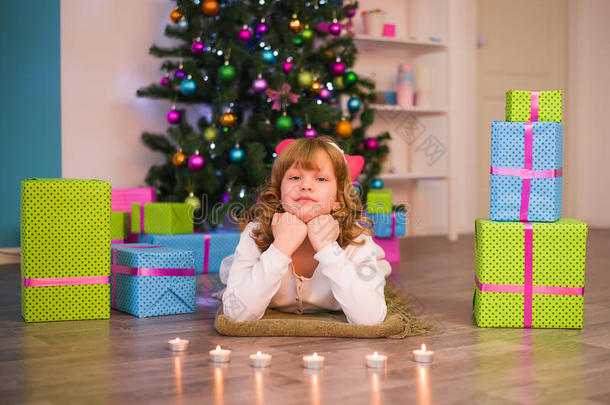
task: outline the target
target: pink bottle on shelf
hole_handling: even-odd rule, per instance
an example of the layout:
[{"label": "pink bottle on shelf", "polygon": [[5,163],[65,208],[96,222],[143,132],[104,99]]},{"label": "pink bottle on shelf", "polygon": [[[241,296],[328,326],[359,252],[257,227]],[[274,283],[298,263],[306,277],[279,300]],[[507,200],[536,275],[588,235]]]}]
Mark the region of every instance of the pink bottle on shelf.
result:
[{"label": "pink bottle on shelf", "polygon": [[414,107],[414,78],[413,67],[409,64],[400,64],[398,68],[397,83],[397,104],[406,107]]}]

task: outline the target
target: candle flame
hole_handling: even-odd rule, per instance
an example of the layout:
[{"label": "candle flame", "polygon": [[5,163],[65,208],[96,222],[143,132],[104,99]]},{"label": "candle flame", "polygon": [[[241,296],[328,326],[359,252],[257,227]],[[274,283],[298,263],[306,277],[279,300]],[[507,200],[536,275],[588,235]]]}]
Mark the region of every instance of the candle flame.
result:
[{"label": "candle flame", "polygon": [[216,348],[217,351],[221,350],[221,349],[220,345],[217,345]]},{"label": "candle flame", "polygon": [[422,352],[426,352],[426,345],[424,344],[423,343],[421,348]]},{"label": "candle flame", "polygon": [[257,351],[257,356],[261,356],[262,355],[261,351]]},{"label": "candle flame", "polygon": [[374,356],[378,356],[378,352],[374,352]]},{"label": "candle flame", "polygon": [[178,337],[177,338],[176,336],[175,341],[177,344],[180,340],[180,338]]},{"label": "candle flame", "polygon": [[314,351],[313,357],[316,358],[318,357],[317,353],[315,352]]}]

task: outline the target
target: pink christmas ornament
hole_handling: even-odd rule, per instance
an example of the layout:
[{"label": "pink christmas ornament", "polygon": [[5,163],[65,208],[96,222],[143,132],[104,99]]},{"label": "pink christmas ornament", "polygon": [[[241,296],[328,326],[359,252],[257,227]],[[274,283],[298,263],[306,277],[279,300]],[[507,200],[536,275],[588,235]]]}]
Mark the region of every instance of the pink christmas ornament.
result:
[{"label": "pink christmas ornament", "polygon": [[286,72],[286,74],[290,72],[291,69],[292,71],[293,66],[294,66],[292,61],[291,60],[287,60],[283,62],[282,67],[285,74]]},{"label": "pink christmas ornament", "polygon": [[312,138],[317,136],[317,131],[309,125],[308,126],[305,131],[304,130],[303,136],[307,138]]},{"label": "pink christmas ornament", "polygon": [[188,167],[193,171],[200,171],[203,166],[205,161],[203,157],[197,153],[196,154],[189,157],[188,162]]},{"label": "pink christmas ornament", "polygon": [[341,33],[342,27],[340,23],[339,24],[336,20],[329,26],[328,31],[329,33],[335,36],[339,36]]},{"label": "pink christmas ornament", "polygon": [[365,140],[365,144],[364,145],[366,149],[376,150],[378,148],[379,144],[378,145],[378,140],[374,138],[369,138]]},{"label": "pink christmas ornament", "polygon": [[331,67],[331,71],[334,76],[343,76],[345,73],[346,67],[344,63],[340,61],[334,61]]},{"label": "pink christmas ornament", "polygon": [[326,88],[322,88],[319,93],[318,96],[321,100],[326,101],[328,101],[332,96],[332,94],[330,90]]},{"label": "pink christmas ornament", "polygon": [[193,41],[191,45],[191,49],[192,53],[197,54],[202,54],[205,49],[204,45],[202,41],[198,39],[198,40]]},{"label": "pink christmas ornament", "polygon": [[238,35],[238,39],[242,42],[249,42],[252,38],[253,34],[251,33],[253,32],[248,29],[247,25],[244,25],[240,31]]},{"label": "pink christmas ornament", "polygon": [[252,87],[254,92],[260,94],[264,93],[267,89],[268,88],[268,84],[266,80],[259,75],[254,81]]},{"label": "pink christmas ornament", "polygon": [[172,110],[169,110],[166,116],[167,120],[170,124],[177,124],[181,121],[182,117],[181,113],[174,109],[170,109]]}]

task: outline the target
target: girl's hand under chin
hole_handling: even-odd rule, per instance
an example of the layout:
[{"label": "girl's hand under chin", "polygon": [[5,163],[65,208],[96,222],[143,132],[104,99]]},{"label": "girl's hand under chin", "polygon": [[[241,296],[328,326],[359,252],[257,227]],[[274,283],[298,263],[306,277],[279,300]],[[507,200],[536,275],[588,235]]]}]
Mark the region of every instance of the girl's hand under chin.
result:
[{"label": "girl's hand under chin", "polygon": [[339,236],[340,232],[338,221],[334,219],[331,215],[327,214],[325,215],[321,215],[314,218],[307,222],[307,235],[312,246],[316,252],[321,250],[328,245],[336,241]]}]

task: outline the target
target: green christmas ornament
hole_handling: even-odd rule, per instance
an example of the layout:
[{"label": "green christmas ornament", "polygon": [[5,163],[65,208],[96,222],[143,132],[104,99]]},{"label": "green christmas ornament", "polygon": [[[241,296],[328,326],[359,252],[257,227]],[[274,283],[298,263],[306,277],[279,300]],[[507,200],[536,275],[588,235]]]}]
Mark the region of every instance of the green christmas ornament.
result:
[{"label": "green christmas ornament", "polygon": [[301,34],[302,39],[309,42],[309,41],[313,40],[314,36],[314,34],[312,30],[308,28],[305,28]]},{"label": "green christmas ornament", "polygon": [[287,132],[291,130],[293,126],[293,122],[292,118],[288,116],[287,116],[285,112],[283,115],[278,118],[275,124],[276,128],[280,131],[283,132]]},{"label": "green christmas ornament", "polygon": [[210,142],[215,141],[218,135],[218,129],[214,126],[210,126],[205,129],[203,134],[206,141]]},{"label": "green christmas ornament", "polygon": [[343,83],[347,86],[351,86],[357,83],[358,79],[358,77],[356,73],[352,72],[347,72],[349,73],[346,73],[343,79]]},{"label": "green christmas ornament", "polygon": [[339,90],[343,90],[345,88],[344,83],[343,77],[342,76],[338,76],[333,80],[333,84],[335,88]]},{"label": "green christmas ornament", "polygon": [[193,192],[190,192],[189,194],[184,201],[184,202],[189,205],[194,209],[192,210],[197,210],[201,208],[201,200],[197,197],[195,196]]},{"label": "green christmas ornament", "polygon": [[293,43],[298,46],[301,46],[303,42],[303,38],[299,36],[298,36],[293,39]]},{"label": "green christmas ornament", "polygon": [[218,73],[221,81],[228,82],[232,81],[235,77],[236,73],[234,67],[228,64],[228,62],[225,62],[225,65],[221,66]]},{"label": "green christmas ornament", "polygon": [[314,78],[311,72],[303,71],[298,74],[297,80],[299,85],[305,88],[309,88],[313,85]]}]

